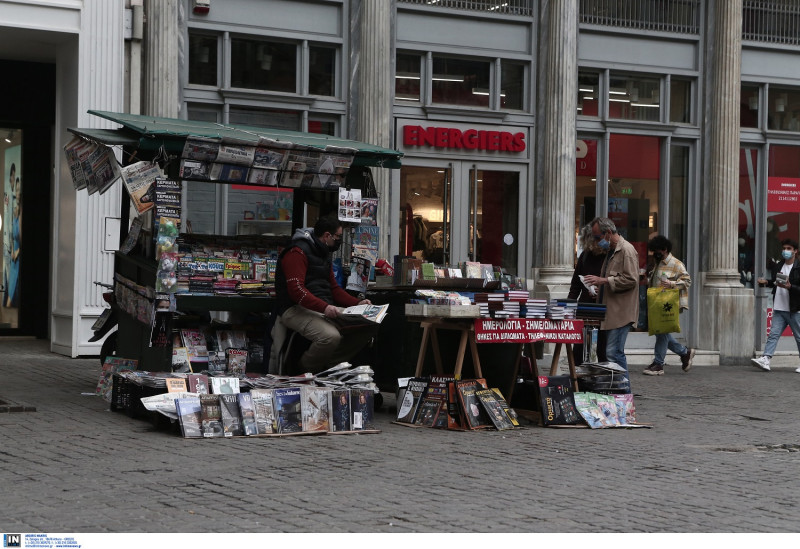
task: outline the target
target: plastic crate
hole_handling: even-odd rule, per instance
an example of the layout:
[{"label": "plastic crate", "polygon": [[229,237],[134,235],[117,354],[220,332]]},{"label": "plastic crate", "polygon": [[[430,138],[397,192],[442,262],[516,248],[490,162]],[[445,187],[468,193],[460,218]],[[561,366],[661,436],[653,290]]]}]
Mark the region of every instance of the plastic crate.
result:
[{"label": "plastic crate", "polygon": [[149,417],[150,412],[145,408],[140,399],[144,397],[156,395],[164,392],[163,388],[158,388],[141,385],[118,374],[114,374],[112,378],[112,391],[110,409],[117,411],[122,411],[131,417]]}]

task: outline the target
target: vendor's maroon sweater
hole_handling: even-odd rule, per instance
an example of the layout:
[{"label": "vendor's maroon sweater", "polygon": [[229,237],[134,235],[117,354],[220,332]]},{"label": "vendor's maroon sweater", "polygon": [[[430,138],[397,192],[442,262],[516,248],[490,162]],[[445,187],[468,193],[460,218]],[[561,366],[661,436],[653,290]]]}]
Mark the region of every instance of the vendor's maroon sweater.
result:
[{"label": "vendor's maroon sweater", "polygon": [[[310,293],[305,286],[305,279],[308,266],[308,261],[304,252],[299,247],[294,247],[287,252],[282,259],[282,268],[287,282],[287,291],[291,301],[306,308],[323,314],[328,303]],[[332,268],[329,273],[329,281],[335,304],[346,307],[357,305],[359,300],[349,294],[337,284]]]}]

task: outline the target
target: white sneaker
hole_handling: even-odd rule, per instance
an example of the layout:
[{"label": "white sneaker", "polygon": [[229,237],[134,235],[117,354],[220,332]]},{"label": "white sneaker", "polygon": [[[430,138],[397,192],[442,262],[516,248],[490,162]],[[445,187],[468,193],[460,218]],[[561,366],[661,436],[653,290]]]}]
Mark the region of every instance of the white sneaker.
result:
[{"label": "white sneaker", "polygon": [[796,373],[800,373],[800,368],[799,366],[796,370],[795,368],[795,371]]},{"label": "white sneaker", "polygon": [[755,359],[751,359],[752,364],[757,367],[765,371],[770,371],[770,357],[762,356],[761,358]]}]

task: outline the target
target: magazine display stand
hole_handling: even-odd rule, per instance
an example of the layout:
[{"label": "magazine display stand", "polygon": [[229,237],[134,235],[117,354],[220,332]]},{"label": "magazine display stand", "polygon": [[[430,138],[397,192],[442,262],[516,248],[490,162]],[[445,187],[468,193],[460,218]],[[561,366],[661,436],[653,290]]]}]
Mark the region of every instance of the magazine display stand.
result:
[{"label": "magazine display stand", "polygon": [[[252,127],[240,128],[223,124],[89,110],[89,113],[121,125],[117,130],[69,128],[77,138],[97,149],[111,150],[110,146],[122,146],[125,164],[145,160],[160,164],[166,178],[175,182],[192,181],[213,184],[249,184],[268,188],[283,187],[337,191],[340,186],[369,187],[372,183],[368,166],[399,169],[402,152],[325,135]],[[141,304],[137,307],[130,307],[120,315],[117,355],[138,360],[140,369],[152,371],[170,370],[172,345],[151,346],[153,327],[150,321],[156,315],[152,306],[159,280],[154,238],[140,238],[137,254],[120,251],[115,254],[115,285]],[[271,312],[275,299],[265,296],[242,296],[174,294],[174,310],[204,316],[210,311]],[[139,212],[144,212],[145,189],[134,193],[129,186],[128,193],[123,193],[120,208],[121,225],[120,243],[124,245],[128,234],[130,206],[132,202]],[[74,148],[65,149],[77,191],[88,188],[85,180],[82,187],[75,174],[87,175],[89,193],[101,193],[111,185],[92,187],[95,175],[74,156]],[[248,221],[240,224],[237,230],[246,233],[263,232],[256,222]],[[187,157],[188,140],[201,143]],[[245,150],[251,156],[242,165],[242,159],[235,156]],[[273,162],[272,150],[283,155],[280,162]],[[201,160],[197,156],[213,151],[216,156]],[[271,224],[285,232],[288,223]],[[283,240],[288,244],[293,225]],[[266,155],[252,154],[261,150],[268,150]],[[157,218],[143,233],[157,225]],[[149,213],[140,214],[140,219],[148,219]],[[326,167],[332,158],[336,167]],[[180,206],[175,210],[180,217]]]}]

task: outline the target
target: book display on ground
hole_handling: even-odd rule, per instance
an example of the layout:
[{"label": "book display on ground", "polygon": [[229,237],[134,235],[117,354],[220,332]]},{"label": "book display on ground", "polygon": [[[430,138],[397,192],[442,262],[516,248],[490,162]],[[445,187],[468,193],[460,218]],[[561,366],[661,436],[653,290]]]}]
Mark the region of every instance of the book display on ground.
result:
[{"label": "book display on ground", "polygon": [[200,438],[203,436],[201,428],[202,417],[200,398],[183,398],[175,400],[176,408],[178,414],[182,435],[187,438]]}]

